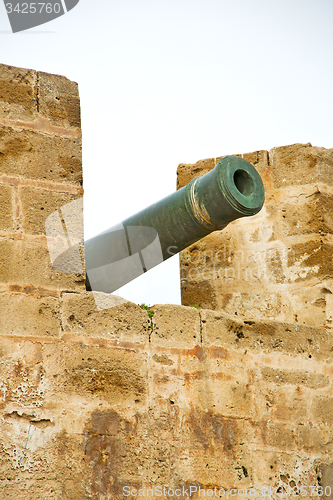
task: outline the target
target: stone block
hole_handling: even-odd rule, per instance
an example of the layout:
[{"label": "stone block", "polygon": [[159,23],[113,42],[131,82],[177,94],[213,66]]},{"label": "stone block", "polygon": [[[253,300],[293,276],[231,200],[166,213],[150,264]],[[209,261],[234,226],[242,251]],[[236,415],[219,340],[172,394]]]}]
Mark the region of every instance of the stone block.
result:
[{"label": "stone block", "polygon": [[[253,481],[257,486],[258,497],[255,499],[268,498],[281,498],[285,499],[295,497],[299,497],[310,498],[318,495],[310,486],[318,486],[316,468],[314,464],[313,456],[300,452],[297,453],[285,451],[273,451],[265,449],[261,449],[259,454],[257,450],[252,452],[253,468]],[[301,486],[306,487],[303,491],[301,496],[300,490]],[[296,491],[292,489],[296,487]],[[262,494],[265,490],[265,495]]]},{"label": "stone block", "polygon": [[67,394],[69,399],[74,404],[77,399],[101,399],[113,404],[127,401],[136,402],[145,401],[147,386],[147,355],[139,350],[122,347],[114,347],[107,344],[105,340],[94,346],[89,343],[69,341],[62,345],[61,359],[56,363],[45,362],[44,366],[48,377],[53,381],[53,392],[59,395]]},{"label": "stone block", "polygon": [[314,147],[310,143],[306,144],[297,144],[275,148],[272,149],[269,154],[272,165],[272,174],[274,185],[274,189],[280,189],[289,186],[301,186],[299,185],[322,183],[331,186],[333,185],[333,176],[332,172],[333,160],[333,150],[318,147]]},{"label": "stone block", "polygon": [[138,342],[141,344],[148,342],[148,337],[150,333],[148,312],[132,302],[128,302],[100,311],[97,309],[93,293],[91,292],[77,294],[69,293],[63,295],[62,302],[62,324],[65,333],[94,337],[99,337],[119,341]]},{"label": "stone block", "polygon": [[261,436],[263,444],[270,447],[281,449],[284,451],[290,450],[289,451],[296,449],[295,434],[295,430],[293,425],[289,425],[281,422],[262,422],[261,429]]},{"label": "stone block", "polygon": [[56,297],[47,297],[37,298],[34,294],[22,293],[13,293],[9,294],[0,294],[0,308],[1,312],[0,321],[0,335],[33,336],[59,336],[60,332],[60,300]]},{"label": "stone block", "polygon": [[[6,437],[10,443],[15,435],[14,429],[22,427],[19,422],[23,423],[23,427],[27,423],[24,418],[20,419],[16,418],[20,415],[25,414],[33,415],[33,411],[43,407],[45,399],[45,370],[42,363],[43,359],[41,343],[25,339],[20,339],[16,341],[9,337],[2,336],[0,342],[1,359],[7,361],[0,364],[1,387],[1,404],[3,411],[3,419],[1,422],[1,431],[2,437]],[[54,337],[49,339],[54,342]]]},{"label": "stone block", "polygon": [[49,119],[53,125],[65,128],[80,128],[80,102],[77,83],[69,80],[63,76],[47,74],[48,73],[38,72],[39,96],[39,111],[42,116]]},{"label": "stone block", "polygon": [[0,239],[0,283],[27,285],[38,287],[42,286],[55,290],[63,289],[68,290],[85,291],[85,273],[77,274],[57,272],[53,267],[51,263],[47,245],[46,238],[31,237],[26,239],[9,239],[11,240]]},{"label": "stone block", "polygon": [[256,320],[261,317],[271,321],[277,320],[290,323],[294,322],[310,326],[332,326],[332,302],[330,289],[331,285],[327,288],[324,283],[319,282],[317,285],[303,286],[296,291],[292,290],[261,293],[260,289],[254,289],[252,292],[248,291],[242,293],[238,293],[231,290],[229,293],[225,293],[222,286],[217,287],[216,294],[218,298],[217,302],[220,306],[215,309],[223,309],[227,314],[234,315],[245,321]]},{"label": "stone block", "polygon": [[[23,227],[24,233],[36,235],[45,235],[45,222],[48,216],[56,210],[61,209],[66,204],[82,196],[73,194],[34,188],[29,186],[24,186],[19,189],[19,194],[21,202],[23,217]],[[83,214],[82,212],[81,225],[83,228]]]},{"label": "stone block", "polygon": [[44,134],[28,130],[22,130],[10,127],[0,126],[0,173],[10,176],[68,184],[81,188],[82,184],[82,157],[81,138],[71,138]]},{"label": "stone block", "polygon": [[332,453],[332,444],[333,432],[331,428],[323,428],[306,425],[297,426],[296,431],[296,439],[299,447],[311,453]]},{"label": "stone block", "polygon": [[207,308],[218,309],[217,294],[213,284],[206,278],[205,280],[195,281],[193,282],[183,279],[183,284],[181,290],[181,301],[184,306],[189,306],[193,305],[202,308]]},{"label": "stone block", "polygon": [[329,298],[330,286],[324,283],[330,275],[332,246],[329,238],[325,238],[314,235],[289,242],[289,247],[277,245],[250,250],[247,244],[234,237],[234,243],[227,242],[217,250],[215,245],[199,250],[197,246],[189,247],[183,254],[181,260],[182,299],[184,305],[195,304],[199,307],[225,311],[250,320],[260,317],[287,322],[297,322],[314,326],[330,324],[332,317],[332,309]]},{"label": "stone block", "polygon": [[1,185],[0,183],[0,230],[12,230],[14,226],[13,215],[13,189],[11,186]]},{"label": "stone block", "polygon": [[260,386],[257,405],[261,410],[261,414],[258,409],[259,415],[269,416],[270,419],[276,421],[282,421],[291,423],[295,423],[298,425],[308,425],[310,417],[310,409],[312,393],[309,392],[306,388],[299,386],[288,386],[290,385],[279,386],[272,383],[272,385],[268,385],[263,382]]},{"label": "stone block", "polygon": [[[292,245],[292,254],[290,251],[287,273],[287,282],[298,283],[303,282],[310,278],[322,279],[326,276],[330,276],[333,268],[332,255],[333,246],[330,242],[330,240],[326,241],[323,239],[314,238],[303,242],[298,242]],[[271,264],[272,268],[272,272],[274,275],[274,269],[279,265],[279,261],[272,259]],[[280,278],[284,280],[284,275]]]},{"label": "stone block", "polygon": [[329,397],[329,395],[319,395],[321,396],[316,396],[313,400],[312,408],[312,412],[313,420],[319,424],[332,425],[333,423],[333,397]]},{"label": "stone block", "polygon": [[213,398],[216,411],[229,418],[254,418],[256,415],[256,407],[254,403],[254,397],[253,390],[250,384],[244,381],[238,381],[236,376],[233,382],[220,381],[213,384],[210,382],[209,387]]},{"label": "stone block", "polygon": [[328,386],[330,381],[328,376],[321,373],[316,373],[310,372],[306,370],[293,370],[279,369],[266,366],[261,369],[262,380],[268,383],[273,383],[277,385],[286,384],[303,385],[312,389],[319,389]]},{"label": "stone block", "polygon": [[[266,191],[269,195],[272,180],[271,179],[271,172],[269,154],[266,150],[259,150],[254,152],[238,155],[253,165],[260,175],[262,179],[265,186]],[[270,199],[266,197],[266,202]]]},{"label": "stone block", "polygon": [[2,64],[0,66],[0,118],[15,120],[26,121],[31,122],[37,117],[37,71],[20,68]]},{"label": "stone block", "polygon": [[151,339],[152,344],[180,347],[180,346],[193,347],[200,343],[200,319],[198,310],[193,307],[184,307],[177,305],[159,304],[151,307],[150,309],[153,313],[151,320],[153,324]]},{"label": "stone block", "polygon": [[281,218],[279,222],[280,228],[274,238],[285,238],[293,236],[312,234],[316,233],[322,235],[333,232],[333,196],[329,194],[318,191],[310,195],[301,194],[285,200],[280,203],[278,207],[279,215]]},{"label": "stone block", "polygon": [[201,315],[205,314],[205,318],[202,322],[202,333],[203,345],[213,345],[247,351],[288,354],[308,361],[312,359],[320,361],[326,360],[328,361],[333,360],[332,355],[333,342],[325,327],[314,327],[292,323],[286,323],[270,321],[259,321],[247,320],[243,321],[220,311],[205,310]]},{"label": "stone block", "polygon": [[[50,481],[46,480],[41,480],[37,481],[34,479],[19,480],[16,476],[11,479],[7,478],[0,482],[0,495],[8,500],[14,500],[18,498],[22,498],[40,500],[47,498],[50,500],[57,500],[61,497],[63,489],[57,480]],[[66,497],[70,498],[74,499],[74,497]]]}]

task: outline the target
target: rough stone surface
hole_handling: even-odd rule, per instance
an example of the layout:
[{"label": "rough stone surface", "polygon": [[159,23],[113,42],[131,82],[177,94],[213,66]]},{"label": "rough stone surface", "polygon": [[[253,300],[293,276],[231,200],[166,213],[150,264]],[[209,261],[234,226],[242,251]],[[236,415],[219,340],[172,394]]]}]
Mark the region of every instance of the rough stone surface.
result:
[{"label": "rough stone surface", "polygon": [[[99,294],[100,303],[113,305],[101,311],[93,294],[84,290],[84,274],[61,273],[51,266],[45,232],[45,220],[56,210],[62,212],[64,226],[70,226],[68,203],[82,198],[80,150],[75,150],[76,168],[63,170],[56,161],[60,145],[75,149],[79,122],[77,85],[66,78],[0,65],[0,124],[2,133],[0,155],[0,497],[9,500],[106,500],[126,498],[174,498],[239,497],[285,499],[297,496],[313,498],[324,490],[331,499],[333,451],[333,342],[330,328],[324,325],[332,294],[330,280],[331,219],[329,213],[331,196],[325,168],[328,153],[308,145],[275,149],[274,157],[301,170],[306,160],[304,178],[326,177],[327,186],[300,185],[271,170],[271,153],[259,152],[245,156],[258,168],[267,186],[282,185],[269,195],[266,211],[250,223],[251,232],[227,229],[223,242],[213,235],[182,254],[193,274],[205,271],[202,279],[187,280],[194,307],[158,304],[148,308]],[[262,251],[266,280],[257,288],[229,270],[234,259],[246,260],[245,247],[255,256]],[[181,168],[179,178],[188,181],[215,166],[216,158]],[[225,273],[228,293],[217,286],[212,250],[218,254],[218,270]],[[259,274],[256,259],[244,266],[244,272]]]},{"label": "rough stone surface", "polygon": [[[314,147],[309,144],[296,144],[271,150],[239,155],[254,165],[262,177],[265,188],[265,204],[260,213],[253,217],[240,219],[231,223],[222,231],[215,232],[184,250],[180,255],[182,303],[186,305],[195,305],[205,308],[225,311],[248,319],[263,318],[317,326],[332,326],[332,271],[333,185],[333,149]],[[199,161],[195,164],[181,164],[178,168],[178,189],[197,176],[204,175],[214,167],[220,158]]]},{"label": "rough stone surface", "polygon": [[3,65],[1,65],[0,70],[0,117],[15,120],[24,120],[31,121],[36,118],[37,110],[37,72],[32,70]]},{"label": "rough stone surface", "polygon": [[0,224],[1,230],[9,230],[13,229],[14,222],[13,219],[13,189],[11,186],[1,185],[0,183]]},{"label": "rough stone surface", "polygon": [[72,184],[78,187],[82,186],[82,162],[81,157],[82,151],[80,136],[68,137],[67,135],[53,134],[46,134],[42,128],[38,131],[34,129],[30,130],[21,126],[3,126],[0,119],[0,165],[1,173],[9,176],[32,179],[42,181],[48,181],[67,184]]},{"label": "rough stone surface", "polygon": [[45,189],[38,189],[28,186],[23,186],[20,190],[20,195],[23,217],[23,229],[26,234],[32,234],[36,235],[45,234],[45,220],[53,211],[61,209],[62,206],[73,201],[77,198],[77,195],[68,193],[64,193],[56,191],[52,191]]},{"label": "rough stone surface", "polygon": [[51,263],[46,240],[46,237],[40,238],[5,239],[0,237],[0,283],[4,283],[24,285],[37,287],[39,286],[48,287],[55,290],[63,289],[66,290],[85,289],[83,274],[62,273],[54,269]]},{"label": "rough stone surface", "polygon": [[77,83],[73,82],[62,76],[38,72],[39,94],[39,110],[42,116],[49,119],[55,125],[70,128],[80,128],[80,103]]}]

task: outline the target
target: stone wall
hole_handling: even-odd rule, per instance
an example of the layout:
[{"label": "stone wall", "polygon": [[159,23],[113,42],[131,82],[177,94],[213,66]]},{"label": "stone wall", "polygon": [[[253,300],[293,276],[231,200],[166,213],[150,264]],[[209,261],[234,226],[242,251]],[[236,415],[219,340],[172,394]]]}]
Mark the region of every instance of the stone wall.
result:
[{"label": "stone wall", "polygon": [[0,246],[0,497],[5,499],[46,500],[110,500],[114,498],[153,498],[247,496],[254,498],[290,498],[287,488],[302,487],[308,499],[317,487],[332,487],[333,399],[333,343],[329,329],[301,324],[242,318],[216,310],[174,305],[156,305],[147,310],[129,302],[99,312],[92,294],[84,290],[84,274],[59,273],[51,265],[44,228],[47,216],[69,202],[82,197],[79,115],[77,85],[63,77],[0,65]]},{"label": "stone wall", "polygon": [[[240,155],[254,165],[264,181],[266,198],[262,211],[254,217],[240,219],[229,224],[223,231],[215,232],[185,250],[181,255],[181,277],[182,303],[224,311],[249,319],[271,319],[315,326],[332,326],[333,316],[332,246],[333,220],[333,149],[314,147],[309,144],[297,144],[264,151]],[[178,168],[178,188],[184,186],[193,178],[204,174],[213,168],[220,158],[214,158],[187,165],[182,163]]]}]

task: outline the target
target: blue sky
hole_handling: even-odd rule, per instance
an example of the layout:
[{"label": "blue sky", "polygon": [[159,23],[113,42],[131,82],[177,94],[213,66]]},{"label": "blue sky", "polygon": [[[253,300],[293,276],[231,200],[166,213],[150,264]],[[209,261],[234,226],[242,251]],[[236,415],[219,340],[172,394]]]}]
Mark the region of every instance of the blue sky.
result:
[{"label": "blue sky", "polygon": [[[146,0],[98,1],[80,0],[79,4],[65,15],[49,23],[25,32],[12,34],[4,5],[0,4],[0,43],[1,63],[63,75],[79,83],[82,114],[84,183],[85,193],[85,234],[87,238],[117,223],[175,190],[178,163],[191,163],[204,158],[247,152],[300,142],[328,148],[333,148],[333,71],[332,67],[333,39],[333,2],[329,0]],[[158,303],[180,303],[178,258],[174,257],[130,284],[121,294],[133,302]]]}]

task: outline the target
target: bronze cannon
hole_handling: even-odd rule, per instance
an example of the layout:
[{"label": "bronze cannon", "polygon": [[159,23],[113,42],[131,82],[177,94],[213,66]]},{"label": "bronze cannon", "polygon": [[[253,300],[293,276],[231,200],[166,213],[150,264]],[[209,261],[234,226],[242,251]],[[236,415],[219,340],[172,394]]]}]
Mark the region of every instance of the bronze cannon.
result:
[{"label": "bronze cannon", "polygon": [[226,156],[221,159],[214,169],[203,176],[195,178],[186,186],[109,229],[85,242],[86,284],[88,290],[111,293],[155,266],[214,231],[223,229],[229,223],[239,218],[254,215],[260,211],[264,202],[264,187],[259,174],[249,162],[236,156]]}]

